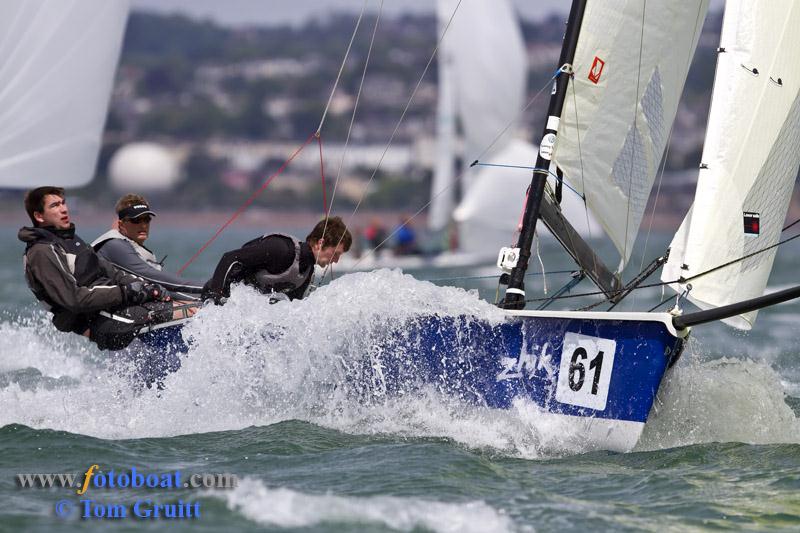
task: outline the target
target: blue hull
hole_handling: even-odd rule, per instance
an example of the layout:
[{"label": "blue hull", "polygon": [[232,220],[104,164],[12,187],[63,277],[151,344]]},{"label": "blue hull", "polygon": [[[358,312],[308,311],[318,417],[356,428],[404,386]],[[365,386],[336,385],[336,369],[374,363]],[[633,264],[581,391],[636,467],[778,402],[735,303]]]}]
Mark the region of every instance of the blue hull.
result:
[{"label": "blue hull", "polygon": [[458,397],[473,404],[502,409],[509,409],[516,399],[534,401],[542,410],[561,415],[642,423],[646,421],[666,368],[681,352],[683,341],[667,323],[667,316],[627,313],[551,313],[521,312],[497,326],[473,317],[421,316],[396,329],[386,341],[376,346],[371,365],[372,381],[379,381],[387,394],[406,394],[421,382],[435,385],[441,392]]},{"label": "blue hull", "polygon": [[188,352],[188,348],[183,339],[181,333],[183,322],[175,325],[167,326],[140,334],[137,338],[143,345],[143,349],[134,351],[134,362],[136,366],[137,378],[149,388],[155,385],[159,388],[163,388],[163,380],[169,374],[178,370],[181,365],[180,355]]}]

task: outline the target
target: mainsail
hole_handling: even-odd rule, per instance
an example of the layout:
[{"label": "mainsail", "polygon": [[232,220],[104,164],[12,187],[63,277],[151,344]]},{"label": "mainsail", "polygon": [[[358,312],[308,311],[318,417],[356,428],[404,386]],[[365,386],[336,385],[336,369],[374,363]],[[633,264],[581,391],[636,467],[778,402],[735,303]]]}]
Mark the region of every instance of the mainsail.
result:
[{"label": "mainsail", "polygon": [[643,2],[639,0],[609,0],[587,3],[573,64],[574,75],[568,88],[559,126],[553,159],[568,181],[585,196],[586,202],[622,256],[621,267],[629,259],[656,174],[665,149],[680,97],[708,7],[708,0],[686,0],[679,2]]},{"label": "mainsail", "polygon": [[[800,4],[793,0],[727,0],[710,115],[694,204],[672,242],[669,262],[665,265],[662,280],[685,279],[774,245],[779,240],[800,163],[800,44],[796,33],[800,27]],[[763,295],[777,249],[773,248],[691,281],[689,299],[701,308],[708,309]],[[756,311],[725,320],[728,324],[743,329],[750,329],[756,317]],[[682,292],[686,284],[678,284],[674,288]]]},{"label": "mainsail", "polygon": [[49,0],[36,2],[7,1],[0,4],[0,188],[26,188],[47,184],[73,187],[82,185],[91,180],[99,151],[102,132],[129,7],[129,0]]}]

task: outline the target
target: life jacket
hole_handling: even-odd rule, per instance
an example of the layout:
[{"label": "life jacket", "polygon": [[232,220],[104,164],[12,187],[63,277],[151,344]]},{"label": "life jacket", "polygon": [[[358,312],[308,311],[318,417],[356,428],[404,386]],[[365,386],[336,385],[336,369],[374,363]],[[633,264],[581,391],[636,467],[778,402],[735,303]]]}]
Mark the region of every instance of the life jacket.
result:
[{"label": "life jacket", "polygon": [[163,267],[161,263],[156,258],[152,251],[140,244],[124,235],[116,229],[112,229],[103,234],[92,242],[92,247],[96,252],[100,250],[105,243],[112,239],[120,239],[129,242],[138,256],[150,266],[157,270],[161,271]]},{"label": "life jacket", "polygon": [[[307,284],[314,270],[314,263],[308,265],[306,269],[302,271],[300,269],[300,259],[301,251],[300,242],[291,235],[280,233],[264,234],[260,239],[273,236],[277,236],[289,239],[293,243],[295,255],[290,267],[283,272],[277,274],[273,274],[264,269],[257,271],[251,275],[251,282],[263,292],[284,292],[288,294],[294,293],[298,289]],[[302,297],[303,295],[292,294],[293,297]]]}]

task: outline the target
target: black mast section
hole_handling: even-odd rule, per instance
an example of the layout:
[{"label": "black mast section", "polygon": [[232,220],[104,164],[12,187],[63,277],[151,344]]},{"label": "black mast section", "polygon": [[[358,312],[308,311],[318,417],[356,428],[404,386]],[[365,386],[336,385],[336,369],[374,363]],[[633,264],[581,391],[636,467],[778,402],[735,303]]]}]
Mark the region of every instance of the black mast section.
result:
[{"label": "black mast section", "polygon": [[507,290],[501,306],[508,309],[521,309],[525,307],[524,279],[531,253],[530,251],[544,193],[557,130],[565,99],[581,26],[587,0],[574,0],[572,4],[559,62],[559,67],[569,66],[569,72],[562,72],[556,79],[556,86],[550,100],[547,119],[527,199],[521,232],[517,243],[520,253],[517,265],[512,269]]}]

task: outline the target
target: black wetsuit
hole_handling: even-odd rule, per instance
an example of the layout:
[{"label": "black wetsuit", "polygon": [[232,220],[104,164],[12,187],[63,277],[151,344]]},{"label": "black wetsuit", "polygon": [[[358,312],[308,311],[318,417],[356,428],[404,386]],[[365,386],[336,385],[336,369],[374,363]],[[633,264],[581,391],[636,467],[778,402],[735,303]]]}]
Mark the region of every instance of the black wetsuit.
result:
[{"label": "black wetsuit", "polygon": [[315,258],[307,242],[296,243],[289,235],[271,234],[254,239],[244,244],[241,248],[225,253],[220,260],[211,279],[207,282],[203,290],[203,299],[212,299],[218,304],[230,295],[230,284],[241,282],[252,286],[266,294],[273,292],[286,294],[291,300],[303,298],[313,276]]},{"label": "black wetsuit", "polygon": [[130,343],[139,329],[146,325],[172,320],[172,304],[168,302],[150,302],[139,305],[128,305],[125,286],[142,280],[118,269],[96,254],[92,248],[76,235],[74,225],[68,229],[60,230],[50,227],[23,227],[19,232],[18,238],[27,244],[24,256],[25,275],[29,286],[38,300],[44,304],[53,315],[53,324],[61,331],[82,334],[89,330],[90,339],[101,349],[122,349]]}]

